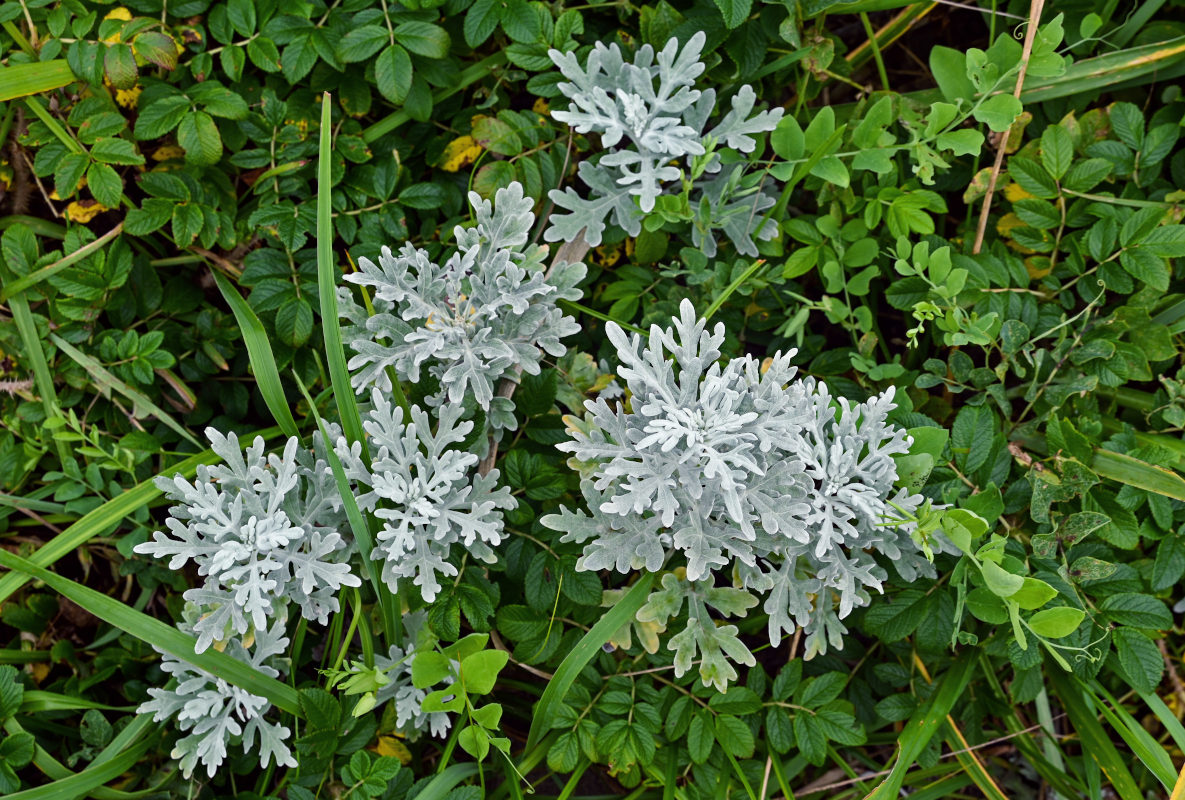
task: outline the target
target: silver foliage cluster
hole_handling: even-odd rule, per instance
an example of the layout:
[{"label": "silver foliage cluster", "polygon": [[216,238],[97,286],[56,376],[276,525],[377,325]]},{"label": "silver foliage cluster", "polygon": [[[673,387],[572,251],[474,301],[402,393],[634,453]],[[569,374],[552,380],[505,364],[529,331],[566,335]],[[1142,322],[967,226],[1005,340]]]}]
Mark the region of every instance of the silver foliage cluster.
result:
[{"label": "silver foliage cluster", "polygon": [[[178,475],[155,482],[174,503],[166,523],[168,531],[155,531],[152,539],[134,547],[135,552],[167,560],[170,569],[177,570],[194,561],[204,584],[183,593],[186,601],[199,611],[193,630],[198,639],[197,652],[202,652],[214,643],[265,629],[294,602],[306,619],[325,624],[339,606],[336,594],[342,586],[360,586],[347,561],[352,546],[338,532],[345,519],[341,499],[323,454],[301,448],[296,437],[288,440],[281,454],[266,453],[264,439],[258,436],[244,454],[234,433],[224,435],[210,427],[205,433],[223,464],[199,466],[193,483]],[[318,451],[324,446],[320,437],[315,437]]]},{"label": "silver foliage cluster", "polygon": [[496,192],[494,203],[470,193],[476,219],[474,227],[455,227],[457,251],[442,264],[433,263],[427,252],[407,243],[396,254],[384,246],[377,264],[366,258],[359,259],[360,271],[345,278],[373,291],[376,314],[366,317],[346,295],[342,314],[357,326],[349,343],[355,354],[348,363],[354,388],[362,395],[374,387],[390,390],[389,367],[402,379],[416,384],[425,370],[441,385],[428,404],[459,403],[471,396],[497,430],[515,427],[512,399],[497,394],[499,381],[522,373],[539,374],[542,355],[562,356],[566,351],[560,340],[579,331],[578,325],[555,305],[559,299],[579,300],[577,285],[587,271],[583,264],[557,263],[545,274],[542,263],[548,248],[528,243],[534,219],[532,198],[524,197],[521,184],[515,183]]},{"label": "silver foliage cluster", "polygon": [[457,576],[457,568],[447,561],[454,546],[460,545],[471,555],[490,564],[496,560],[492,547],[501,542],[503,527],[502,510],[516,507],[508,487],[497,488],[498,469],[491,469],[487,475],[475,474],[478,457],[460,447],[473,428],[473,422],[459,419],[464,410],[457,404],[439,407],[435,431],[427,413],[415,405],[410,408],[410,421],[405,421],[402,408],[391,404],[381,389],[372,390],[372,406],[365,415],[363,425],[368,438],[370,463],[364,461],[360,442],[351,445],[341,436],[334,445],[349,479],[355,484],[359,509],[373,513],[383,523],[371,558],[382,565],[382,579],[394,593],[400,581],[409,580],[419,588],[424,600],[432,603],[440,589],[439,578]]},{"label": "silver foliage cluster", "polygon": [[742,86],[732,99],[730,110],[710,130],[705,130],[716,105],[715,89],[697,90],[694,82],[706,69],[700,59],[706,36],[698,31],[681,49],[673,37],[657,54],[648,43],[638,50],[632,63],[625,61],[618,46],[597,43],[582,66],[575,54],[551,50],[548,54],[567,80],[557,87],[571,102],[567,110],[553,109],[552,117],[570,125],[579,133],[599,132],[605,152],[596,160],[581,161],[577,172],[589,190],[586,198],[571,188],[550,191],[552,202],[571,213],[554,214],[545,236],[549,241],[571,241],[582,231],[590,245],[599,245],[608,220],[635,237],[641,232],[641,222],[672,182],[709,175],[714,177],[698,180],[690,199],[692,207],[701,210],[692,227],[693,243],[712,257],[717,252],[713,229],[723,230],[742,254],[757,255],[754,238],[767,239],[776,234],[776,224],[760,215],[775,202],[752,178],[745,180],[743,161],[721,159],[723,150],[747,155],[757,147],[753,135],[774,130],[784,111],[779,108],[752,114],[757,97],[751,86]]},{"label": "silver foliage cluster", "polygon": [[674,566],[637,618],[664,625],[687,607],[688,626],[670,640],[678,675],[688,670],[699,652],[701,678],[723,689],[736,675],[732,663],[755,664],[733,625],[717,625],[709,609],[721,616],[741,616],[763,596],[770,640],[776,646],[784,632],[804,629],[808,656],[842,646],[843,620],[855,607],[866,605],[887,575],[872,554],[884,555],[904,577],[934,573],[929,561],[912,539],[910,524],[889,524],[918,509],[924,498],[895,487],[897,473],[893,455],[907,453],[912,440],[887,421],[893,390],[856,404],[832,396],[825,385],[810,378],[796,381],[790,353],[777,353],[763,364],[749,355],[720,363],[723,324],[710,331],[686,299],[669,329],[652,326],[648,341],[608,324],[607,331],[622,365],[618,372],[631,395],[629,405],[588,400],[585,420],[572,423],[573,439],[559,446],[574,454],[589,512],[564,508],[542,522],[564,534],[562,540],[586,543],[578,569],[655,572]]},{"label": "silver foliage cluster", "polygon": [[[151,699],[140,706],[137,712],[152,714],[155,721],[160,722],[175,717],[185,735],[178,740],[171,754],[179,763],[184,776],[189,779],[200,762],[211,779],[226,757],[228,744],[239,743],[245,752],[258,753],[263,768],[273,761],[278,766],[296,767],[297,763],[286,743],[291,732],[287,727],[264,718],[271,706],[269,701],[233,685],[210,673],[162,652],[162,669],[173,677],[176,683],[173,689],[148,688]],[[275,620],[271,627],[256,631],[250,646],[235,638],[226,643],[225,653],[251,666],[268,677],[277,677],[281,673],[272,663],[286,653],[289,641],[284,634],[284,617]],[[183,632],[193,633],[192,627],[181,625]]]},{"label": "silver foliage cluster", "polygon": [[[283,635],[290,605],[296,605],[304,618],[323,624],[340,608],[336,594],[343,586],[360,586],[347,561],[353,546],[338,533],[345,520],[342,501],[325,458],[323,439],[315,436],[313,452],[301,447],[296,437],[288,440],[281,454],[265,453],[265,441],[258,436],[244,453],[235,434],[223,435],[211,427],[205,433],[223,464],[199,466],[193,483],[180,476],[157,478],[157,485],[175,503],[166,522],[169,531],[155,531],[152,539],[134,547],[135,552],[167,560],[170,569],[177,570],[194,561],[204,583],[183,593],[187,603],[181,630],[196,637],[195,651],[203,652],[213,645],[273,678],[281,674],[274,664],[289,642]],[[274,757],[277,764],[296,765],[285,743],[289,729],[263,719],[271,704],[266,700],[168,655],[161,666],[178,680],[175,690],[149,689],[153,699],[138,709],[160,721],[175,716],[184,735],[173,752],[187,777],[200,761],[212,777],[226,755],[228,743],[241,740],[246,751],[259,753],[263,767]]]}]

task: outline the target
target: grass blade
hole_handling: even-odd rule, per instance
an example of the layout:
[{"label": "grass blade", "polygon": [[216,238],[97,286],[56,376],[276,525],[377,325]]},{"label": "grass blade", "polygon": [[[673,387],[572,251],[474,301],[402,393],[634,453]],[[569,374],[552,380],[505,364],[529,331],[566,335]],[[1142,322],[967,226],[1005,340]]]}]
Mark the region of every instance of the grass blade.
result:
[{"label": "grass blade", "polygon": [[131,711],[134,707],[120,707],[108,705],[80,698],[42,690],[26,690],[23,694],[20,709],[20,713],[32,713],[46,711],[79,710],[88,709]]},{"label": "grass blade", "polygon": [[463,780],[470,777],[478,772],[478,765],[474,763],[465,763],[461,764],[453,764],[436,775],[416,796],[417,800],[442,800],[455,787]]},{"label": "grass blade", "polygon": [[349,376],[341,333],[336,293],[336,272],[332,250],[333,236],[331,198],[332,189],[331,166],[331,95],[326,92],[323,96],[318,158],[317,207],[317,256],[318,288],[323,336],[334,396],[338,407],[339,421],[349,442],[362,442],[364,453],[366,448],[361,419]]},{"label": "grass blade", "polygon": [[1178,776],[1170,755],[1140,723],[1136,720],[1100,685],[1076,681],[1083,690],[1092,700],[1115,731],[1125,742],[1131,751],[1162,784],[1166,789],[1170,789]]},{"label": "grass blade", "polygon": [[655,579],[655,573],[646,573],[630,589],[621,600],[602,616],[563,660],[549,682],[535,708],[524,752],[524,758],[528,758],[544,733],[549,730],[565,695],[577,676],[616,631],[631,621],[648,596]]},{"label": "grass blade", "polygon": [[1143,795],[1119,753],[1083,697],[1081,687],[1062,671],[1054,669],[1048,671],[1047,679],[1052,686],[1078,735],[1087,761],[1095,764],[1102,772],[1108,784],[1122,800],[1142,800]]},{"label": "grass blade", "polygon": [[44,785],[7,795],[7,800],[71,800],[86,795],[107,782],[120,776],[136,765],[151,746],[151,740],[144,740],[118,756],[101,764],[93,765],[80,772]]},{"label": "grass blade", "polygon": [[391,594],[381,579],[379,567],[372,559],[375,543],[366,519],[359,508],[339,458],[333,449],[323,421],[317,411],[316,404],[297,374],[293,372],[293,377],[313,412],[320,432],[327,443],[326,455],[345,509],[350,528],[357,542],[365,576],[372,584],[384,624],[384,630],[389,644],[400,644],[400,626],[393,607]]},{"label": "grass blade", "polygon": [[1127,455],[1102,449],[1097,449],[1091,466],[1098,475],[1141,489],[1163,495],[1175,499],[1185,501],[1185,479],[1171,470],[1150,464]]},{"label": "grass blade", "polygon": [[215,675],[258,696],[265,698],[279,708],[299,716],[301,712],[297,693],[294,688],[261,673],[249,665],[212,649],[199,654],[194,651],[196,640],[173,626],[142,613],[111,597],[51,572],[7,551],[0,550],[0,565],[41,581],[65,597],[104,621],[138,638],[154,647]]},{"label": "grass blade", "polygon": [[[154,479],[149,479],[115,497],[89,512],[41,547],[28,558],[29,563],[38,567],[47,567],[80,547],[93,537],[103,534],[128,517],[137,509],[160,497],[163,492],[154,485]],[[177,464],[161,473],[168,478],[178,474],[191,478],[199,465],[216,463],[220,459],[212,450],[208,449]],[[11,572],[0,577],[0,604],[30,580],[28,574]],[[269,428],[254,434],[268,439],[273,438],[278,432],[278,428]]]},{"label": "grass blade", "polygon": [[87,371],[100,394],[109,398],[112,390],[124,396],[133,403],[132,416],[138,418],[150,414],[200,450],[203,444],[170,415],[154,403],[145,395],[127,384],[112,374],[95,359],[79,350],[56,334],[51,332],[50,340],[63,352]]},{"label": "grass blade", "polygon": [[885,800],[898,797],[908,771],[944,722],[968,683],[974,661],[974,650],[966,650],[960,655],[941,679],[932,697],[911,717],[898,741],[898,753],[888,776],[870,793],[866,796],[865,800]]},{"label": "grass blade", "polygon": [[0,66],[0,102],[8,101],[19,98],[46,92],[69,85],[77,80],[65,59],[5,66]]},{"label": "grass blade", "polygon": [[[47,418],[59,417],[61,413],[54,385],[40,337],[37,331],[33,316],[26,299],[19,294],[8,299],[8,307],[15,324],[34,376],[34,383],[41,400]],[[60,463],[64,466],[73,460],[65,441],[54,440]],[[11,276],[2,258],[0,261],[0,282],[8,282]]]},{"label": "grass blade", "polygon": [[251,307],[225,277],[216,270],[212,270],[215,281],[238,323],[255,377],[257,386],[266,404],[285,436],[300,438],[299,431],[290,409],[271,347],[264,327]]}]

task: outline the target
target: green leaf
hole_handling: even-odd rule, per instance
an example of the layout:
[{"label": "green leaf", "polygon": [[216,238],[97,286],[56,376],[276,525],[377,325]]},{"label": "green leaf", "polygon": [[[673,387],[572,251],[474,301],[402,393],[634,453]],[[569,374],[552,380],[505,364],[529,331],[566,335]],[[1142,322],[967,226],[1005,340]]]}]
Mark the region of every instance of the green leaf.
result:
[{"label": "green leaf", "polygon": [[402,22],[394,28],[394,36],[397,42],[405,47],[411,53],[435,59],[445,59],[448,55],[451,43],[450,37],[445,29],[432,23],[417,21]]},{"label": "green leaf", "polygon": [[816,765],[821,765],[826,758],[827,742],[823,728],[818,723],[813,716],[805,713],[797,713],[794,718],[794,732],[798,748],[804,758],[809,762]]},{"label": "green leaf", "polygon": [[1057,595],[1057,591],[1046,582],[1026,576],[1021,587],[1010,599],[1016,602],[1024,610],[1035,610],[1043,606]]},{"label": "green leaf", "polygon": [[185,151],[185,156],[188,163],[200,166],[208,166],[218,162],[222,153],[222,140],[211,115],[203,111],[185,114],[178,125],[177,132],[178,143]]},{"label": "green leaf", "polygon": [[1034,614],[1027,622],[1029,627],[1035,634],[1049,638],[1059,638],[1070,635],[1078,628],[1085,616],[1085,612],[1080,609],[1069,607],[1057,607],[1042,610]]},{"label": "green leaf", "polygon": [[271,39],[264,37],[254,37],[247,44],[247,54],[253,64],[264,72],[278,72],[281,68],[279,52],[276,45]]},{"label": "green leaf", "polygon": [[311,334],[313,326],[313,311],[307,300],[302,297],[293,297],[284,302],[277,311],[275,321],[275,327],[277,335],[282,342],[290,347],[296,348],[302,346],[308,339]]},{"label": "green leaf", "polygon": [[80,79],[74,75],[67,60],[56,60],[0,66],[0,103],[31,95],[42,94],[68,85]]},{"label": "green leaf", "polygon": [[714,0],[715,4],[719,10],[728,29],[735,29],[749,17],[753,0]]},{"label": "green leaf", "polygon": [[850,178],[847,169],[838,157],[829,155],[822,158],[812,168],[809,174],[822,179],[827,182],[847,189],[850,183]]},{"label": "green leaf", "polygon": [[960,129],[939,134],[936,140],[936,145],[941,149],[950,149],[955,156],[970,155],[974,156],[979,154],[983,145],[985,138],[981,131],[970,129]]},{"label": "green leaf", "polygon": [[929,59],[930,69],[944,98],[951,103],[958,103],[959,99],[971,101],[976,97],[977,91],[967,76],[966,57],[964,52],[940,45],[931,48]]},{"label": "green leaf", "polygon": [[336,55],[343,63],[352,63],[367,60],[391,41],[388,32],[384,27],[377,24],[368,24],[349,30],[340,40],[336,49]]},{"label": "green leaf", "polygon": [[806,147],[805,137],[802,128],[794,117],[786,115],[779,122],[775,130],[771,133],[770,142],[774,151],[780,158],[790,161],[797,161],[803,157]]},{"label": "green leaf", "polygon": [[1162,591],[1171,587],[1178,582],[1185,573],[1185,544],[1179,536],[1170,535],[1159,543],[1153,568],[1151,582],[1151,588],[1155,591]]},{"label": "green leaf", "polygon": [[1100,608],[1106,617],[1118,624],[1159,631],[1172,628],[1172,615],[1162,601],[1149,595],[1134,593],[1119,593],[1107,597],[1100,603]]},{"label": "green leaf", "polygon": [[1003,132],[1007,130],[1015,119],[1024,110],[1021,101],[1009,94],[998,94],[990,97],[976,108],[973,113],[974,118],[978,121],[988,125],[990,129],[996,132]]},{"label": "green leaf", "polygon": [[104,69],[109,82],[117,89],[130,89],[136,84],[138,73],[133,52],[130,45],[122,43],[116,43],[107,46],[104,56]]},{"label": "green leaf", "polygon": [[1059,125],[1049,125],[1044,131],[1041,141],[1041,155],[1042,163],[1049,174],[1054,178],[1060,180],[1070,168],[1074,153],[1072,137],[1068,131]]},{"label": "green leaf", "polygon": [[461,675],[466,693],[472,695],[486,694],[492,691],[499,673],[508,661],[509,653],[503,650],[484,650],[473,654],[461,660]]},{"label": "green leaf", "polygon": [[724,693],[717,693],[713,695],[708,706],[717,713],[741,716],[758,713],[762,707],[761,698],[752,690],[746,687],[732,686]]},{"label": "green leaf", "polygon": [[1014,156],[1009,160],[1008,169],[1010,175],[1020,186],[1023,190],[1037,198],[1050,199],[1057,197],[1058,189],[1055,181],[1042,165],[1034,161],[1018,156]]},{"label": "green leaf", "polygon": [[1131,683],[1131,687],[1139,692],[1150,693],[1154,692],[1163,677],[1164,662],[1160,652],[1155,643],[1145,634],[1135,629],[1122,627],[1112,631],[1112,639],[1115,646],[1118,661]]},{"label": "green leaf", "polygon": [[375,61],[375,78],[377,87],[384,97],[396,104],[402,104],[406,99],[412,84],[413,66],[407,51],[400,45],[394,44],[383,50]]},{"label": "green leaf", "polygon": [[140,165],[145,163],[145,159],[138,151],[135,144],[131,140],[115,137],[101,137],[92,145],[91,156],[97,161],[110,164],[129,165]]},{"label": "green leaf", "polygon": [[100,203],[109,208],[117,208],[120,204],[122,196],[123,183],[117,172],[111,166],[94,162],[87,171],[87,183],[92,194]]},{"label": "green leaf", "polygon": [[188,247],[200,232],[203,226],[203,214],[201,210],[196,204],[186,202],[173,206],[172,219],[172,233],[174,242],[181,247]]},{"label": "green leaf", "polygon": [[716,741],[709,719],[704,712],[698,712],[692,719],[688,731],[686,741],[690,757],[693,763],[700,764],[706,762],[715,745]]},{"label": "green leaf", "polygon": [[174,129],[182,120],[190,109],[190,101],[182,95],[169,95],[144,104],[139,110],[133,130],[137,139],[146,140],[160,138]]},{"label": "green leaf", "polygon": [[171,36],[159,31],[144,31],[136,36],[132,43],[135,54],[149,62],[163,69],[171,70],[176,67],[178,59],[176,43]]},{"label": "green leaf", "polygon": [[795,746],[795,740],[792,720],[785,709],[773,706],[767,709],[765,724],[765,734],[768,745],[777,753],[785,754]]},{"label": "green leaf", "polygon": [[715,720],[715,732],[716,738],[724,750],[739,758],[752,758],[755,748],[755,743],[752,731],[747,723],[738,717],[727,714],[721,714]]},{"label": "green leaf", "polygon": [[1024,584],[1024,578],[1007,571],[994,562],[984,561],[981,565],[981,572],[988,589],[998,596],[1004,598],[1008,598],[1020,591]]},{"label": "green leaf", "polygon": [[986,463],[991,452],[995,431],[995,416],[988,406],[964,406],[957,414],[951,432],[951,444],[956,464],[965,473],[973,473]]},{"label": "green leaf", "polygon": [[477,48],[487,40],[497,27],[500,18],[501,4],[496,0],[476,0],[465,13],[464,17],[463,32],[466,43],[470,48]]}]

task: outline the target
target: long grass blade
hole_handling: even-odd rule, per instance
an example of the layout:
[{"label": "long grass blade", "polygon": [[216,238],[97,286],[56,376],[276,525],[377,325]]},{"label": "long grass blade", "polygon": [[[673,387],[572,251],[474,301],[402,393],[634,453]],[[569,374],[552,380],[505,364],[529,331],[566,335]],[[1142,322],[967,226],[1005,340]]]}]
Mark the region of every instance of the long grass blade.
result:
[{"label": "long grass blade", "polygon": [[655,573],[645,573],[618,602],[602,616],[567,655],[555,672],[535,707],[524,752],[528,758],[542,736],[548,731],[568,690],[578,675],[616,631],[631,621],[648,596],[655,579]]},{"label": "long grass blade", "polygon": [[120,707],[108,705],[80,698],[42,690],[27,690],[23,693],[20,709],[21,713],[30,713],[48,711],[81,710],[88,709],[111,710],[132,710],[128,707]]},{"label": "long grass blade", "polygon": [[44,785],[7,795],[7,800],[73,800],[120,776],[136,765],[151,746],[151,740],[144,740],[121,754],[103,763],[91,766],[80,772]]},{"label": "long grass blade", "polygon": [[[52,418],[60,415],[60,408],[45,352],[38,334],[32,313],[24,296],[16,295],[8,299],[8,308],[17,328],[25,353],[33,372],[34,382],[47,418]],[[55,447],[62,466],[73,460],[65,441],[55,440]],[[8,282],[12,276],[1,258],[0,261],[0,282]]]},{"label": "long grass blade", "polygon": [[8,101],[19,98],[46,92],[69,85],[77,80],[65,59],[0,67],[0,102]]},{"label": "long grass blade", "polygon": [[298,695],[295,689],[226,654],[210,649],[200,654],[195,652],[196,640],[173,626],[142,613],[111,597],[51,572],[7,551],[0,550],[0,565],[41,581],[65,597],[109,624],[121,629],[160,650],[204,670],[269,701],[281,709],[300,716],[301,712]]},{"label": "long grass blade", "polygon": [[279,372],[266,332],[258,317],[247,302],[223,275],[213,270],[214,278],[222,295],[228,304],[239,326],[259,390],[269,410],[286,436],[299,438],[300,434],[286,398]]},{"label": "long grass blade", "polygon": [[1099,709],[1112,728],[1125,742],[1131,751],[1162,784],[1169,791],[1178,776],[1173,764],[1171,756],[1140,723],[1131,716],[1102,686],[1076,681]]},{"label": "long grass blade", "polygon": [[1127,766],[1084,698],[1081,687],[1062,671],[1055,669],[1048,671],[1047,679],[1052,686],[1082,744],[1083,753],[1087,761],[1096,765],[1105,778],[1108,784],[1122,800],[1142,800],[1143,796]]},{"label": "long grass blade", "polygon": [[337,281],[332,248],[333,236],[331,198],[332,191],[331,148],[331,95],[326,92],[323,96],[318,158],[317,229],[317,253],[318,287],[323,335],[333,391],[343,431],[350,442],[362,442],[364,452],[366,447],[360,414],[350,381],[341,333],[336,292]]},{"label": "long grass blade", "polygon": [[366,519],[359,508],[340,460],[332,447],[327,429],[316,410],[317,406],[297,374],[292,375],[313,412],[320,432],[327,443],[326,455],[345,509],[350,527],[358,546],[365,576],[372,585],[384,624],[384,630],[389,644],[399,644],[400,627],[392,602],[393,598],[381,579],[379,567],[372,559],[375,543]]},{"label": "long grass blade", "polygon": [[[38,567],[47,567],[80,547],[93,537],[104,534],[139,508],[152,502],[163,494],[155,485],[154,478],[139,484],[87,513],[28,557],[29,563]],[[199,465],[216,463],[220,458],[212,451],[208,449],[177,464],[161,473],[165,478],[179,474],[187,478],[192,477]],[[30,580],[28,574],[11,572],[0,577],[0,604]],[[269,439],[275,437],[279,431],[275,428],[269,428],[254,434]]]},{"label": "long grass blade", "polygon": [[889,774],[873,791],[866,796],[865,800],[887,800],[898,796],[908,772],[943,723],[966,687],[974,662],[974,650],[967,650],[960,655],[938,682],[937,688],[931,698],[910,718],[898,742],[898,752]]},{"label": "long grass blade", "polygon": [[1150,464],[1127,455],[1097,448],[1092,464],[1093,470],[1102,477],[1114,480],[1141,489],[1179,500],[1185,500],[1185,479],[1172,470]]},{"label": "long grass blade", "polygon": [[122,395],[133,403],[132,415],[137,418],[147,415],[153,416],[200,450],[203,444],[186,428],[142,393],[110,373],[100,362],[79,350],[56,334],[51,332],[50,339],[60,350],[85,369],[92,380],[96,389],[107,398],[113,390]]}]

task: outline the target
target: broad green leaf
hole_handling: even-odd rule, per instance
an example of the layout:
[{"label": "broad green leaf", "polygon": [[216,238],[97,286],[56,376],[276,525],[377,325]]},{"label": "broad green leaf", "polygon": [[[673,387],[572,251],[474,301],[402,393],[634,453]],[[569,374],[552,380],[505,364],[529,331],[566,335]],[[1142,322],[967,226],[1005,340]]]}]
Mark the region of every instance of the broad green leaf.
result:
[{"label": "broad green leaf", "polygon": [[1028,625],[1032,631],[1038,635],[1050,638],[1059,638],[1067,636],[1078,628],[1085,616],[1085,612],[1080,609],[1069,607],[1059,607],[1041,610],[1034,614],[1028,621]]},{"label": "broad green leaf", "polygon": [[206,166],[217,163],[222,154],[222,141],[216,125],[210,115],[203,111],[185,114],[178,125],[177,132],[178,143],[185,150],[187,162],[195,165]]}]

